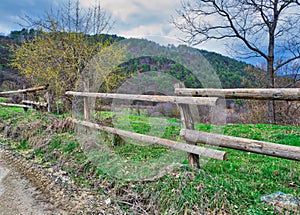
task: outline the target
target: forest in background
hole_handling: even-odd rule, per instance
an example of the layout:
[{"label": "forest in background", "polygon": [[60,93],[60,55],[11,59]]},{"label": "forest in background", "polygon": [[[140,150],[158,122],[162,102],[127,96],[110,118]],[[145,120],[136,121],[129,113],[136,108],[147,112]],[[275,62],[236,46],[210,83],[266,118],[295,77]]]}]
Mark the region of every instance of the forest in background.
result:
[{"label": "forest in background", "polygon": [[[224,56],[220,54],[203,50],[198,50],[208,61],[219,76],[223,88],[228,88],[251,87],[251,85],[257,85],[253,79],[249,77],[249,75],[245,69],[248,68],[254,69],[254,67],[246,63]],[[10,85],[17,84],[13,87],[19,87],[26,81],[20,78],[18,71],[9,64],[12,58],[10,51],[10,47],[14,44],[19,44],[24,40],[31,40],[36,33],[34,30],[29,30],[23,29],[19,31],[12,31],[9,36],[0,36],[0,66],[2,69],[0,76],[0,83],[2,84],[6,82],[14,82],[9,84]],[[127,74],[138,72],[156,71],[165,72],[183,81],[187,79],[191,76],[190,71],[187,71],[183,66],[169,60],[156,57],[143,57],[138,59],[134,59],[122,66]],[[137,39],[136,41],[143,47],[154,48],[160,45],[144,39]],[[103,41],[118,41],[124,39],[123,37],[119,37],[115,35],[101,35]],[[189,87],[201,87],[201,85],[193,76],[190,81],[185,84]],[[173,49],[178,49],[174,46],[169,44],[168,48]],[[94,35],[89,37],[95,37]]]}]

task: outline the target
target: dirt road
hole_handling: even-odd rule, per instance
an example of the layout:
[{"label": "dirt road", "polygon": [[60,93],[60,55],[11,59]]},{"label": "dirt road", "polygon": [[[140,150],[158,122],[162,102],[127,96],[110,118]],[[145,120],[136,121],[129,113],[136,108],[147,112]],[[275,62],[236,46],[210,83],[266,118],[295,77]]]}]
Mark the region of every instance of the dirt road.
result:
[{"label": "dirt road", "polygon": [[57,210],[54,206],[50,204],[40,191],[37,190],[32,183],[31,183],[19,173],[15,170],[10,167],[1,157],[2,153],[0,149],[0,215],[13,215],[20,214],[24,215],[31,214],[37,215],[42,214],[62,214],[62,212]]}]

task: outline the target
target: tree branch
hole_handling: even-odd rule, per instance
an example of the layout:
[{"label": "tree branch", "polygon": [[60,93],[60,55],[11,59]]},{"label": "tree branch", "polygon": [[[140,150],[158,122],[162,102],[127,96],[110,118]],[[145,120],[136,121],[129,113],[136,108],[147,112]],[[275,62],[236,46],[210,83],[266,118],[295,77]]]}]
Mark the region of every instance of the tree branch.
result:
[{"label": "tree branch", "polygon": [[300,59],[300,55],[299,55],[297,56],[296,56],[285,61],[277,65],[274,69],[274,71],[276,71],[285,65],[295,60]]}]

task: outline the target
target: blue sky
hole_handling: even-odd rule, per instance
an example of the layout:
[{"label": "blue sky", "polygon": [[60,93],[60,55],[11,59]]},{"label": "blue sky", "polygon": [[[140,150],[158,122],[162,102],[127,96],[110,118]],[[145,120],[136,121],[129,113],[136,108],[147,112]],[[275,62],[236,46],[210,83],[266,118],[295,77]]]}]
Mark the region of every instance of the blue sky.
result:
[{"label": "blue sky", "polygon": [[[102,0],[101,3],[104,9],[110,13],[115,21],[115,25],[109,33],[127,37],[145,38],[164,44],[179,44],[180,33],[170,22],[172,14],[176,16],[176,9],[180,9],[181,0]],[[25,24],[21,18],[28,14],[31,17],[37,17],[41,16],[52,8],[58,8],[69,0],[1,0],[0,5],[0,33],[7,34],[12,30],[18,30],[23,27],[18,24]],[[225,47],[222,42],[213,41],[197,47],[199,48],[217,52],[226,55]],[[80,0],[81,6],[88,8],[95,0]]]}]

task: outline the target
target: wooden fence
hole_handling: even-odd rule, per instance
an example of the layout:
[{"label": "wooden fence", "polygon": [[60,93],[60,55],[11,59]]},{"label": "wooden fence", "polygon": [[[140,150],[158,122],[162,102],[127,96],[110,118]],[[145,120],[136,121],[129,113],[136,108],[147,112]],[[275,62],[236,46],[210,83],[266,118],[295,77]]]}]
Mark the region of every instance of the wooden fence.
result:
[{"label": "wooden fence", "polygon": [[[0,96],[4,96],[16,94],[22,94],[22,99],[21,104],[9,103],[0,102],[0,105],[3,106],[20,107],[24,109],[26,111],[29,109],[36,108],[40,108],[42,107],[47,108],[48,112],[50,112],[51,111],[50,106],[50,97],[47,86],[41,86],[39,87],[29,88],[25,89],[21,89],[13,91],[10,91],[0,92]],[[46,102],[43,102],[39,101],[37,96],[35,96],[35,101],[29,100],[27,100],[27,95],[30,93],[36,94],[39,91],[46,91],[45,98],[46,98]]]},{"label": "wooden fence", "polygon": [[[86,127],[97,129],[127,137],[140,141],[161,145],[172,148],[188,152],[188,156],[189,164],[195,168],[199,168],[199,156],[222,160],[226,159],[226,152],[206,147],[195,145],[198,143],[206,145],[228,148],[277,157],[300,161],[300,147],[286,145],[235,137],[198,131],[194,131],[194,124],[193,117],[191,112],[190,105],[201,105],[216,106],[219,99],[223,98],[242,99],[277,100],[300,101],[300,89],[211,89],[186,89],[182,84],[178,84],[175,89],[176,96],[139,95],[117,94],[101,93],[79,92],[68,91],[65,95],[74,96],[79,96],[84,98],[84,120],[72,119],[74,123],[82,125]],[[98,98],[105,98],[131,100],[158,102],[169,102],[177,104],[180,112],[183,128],[180,133],[181,137],[186,142],[178,142],[152,136],[144,135],[115,128],[100,125],[90,122],[90,112],[88,108],[89,97]]]}]

